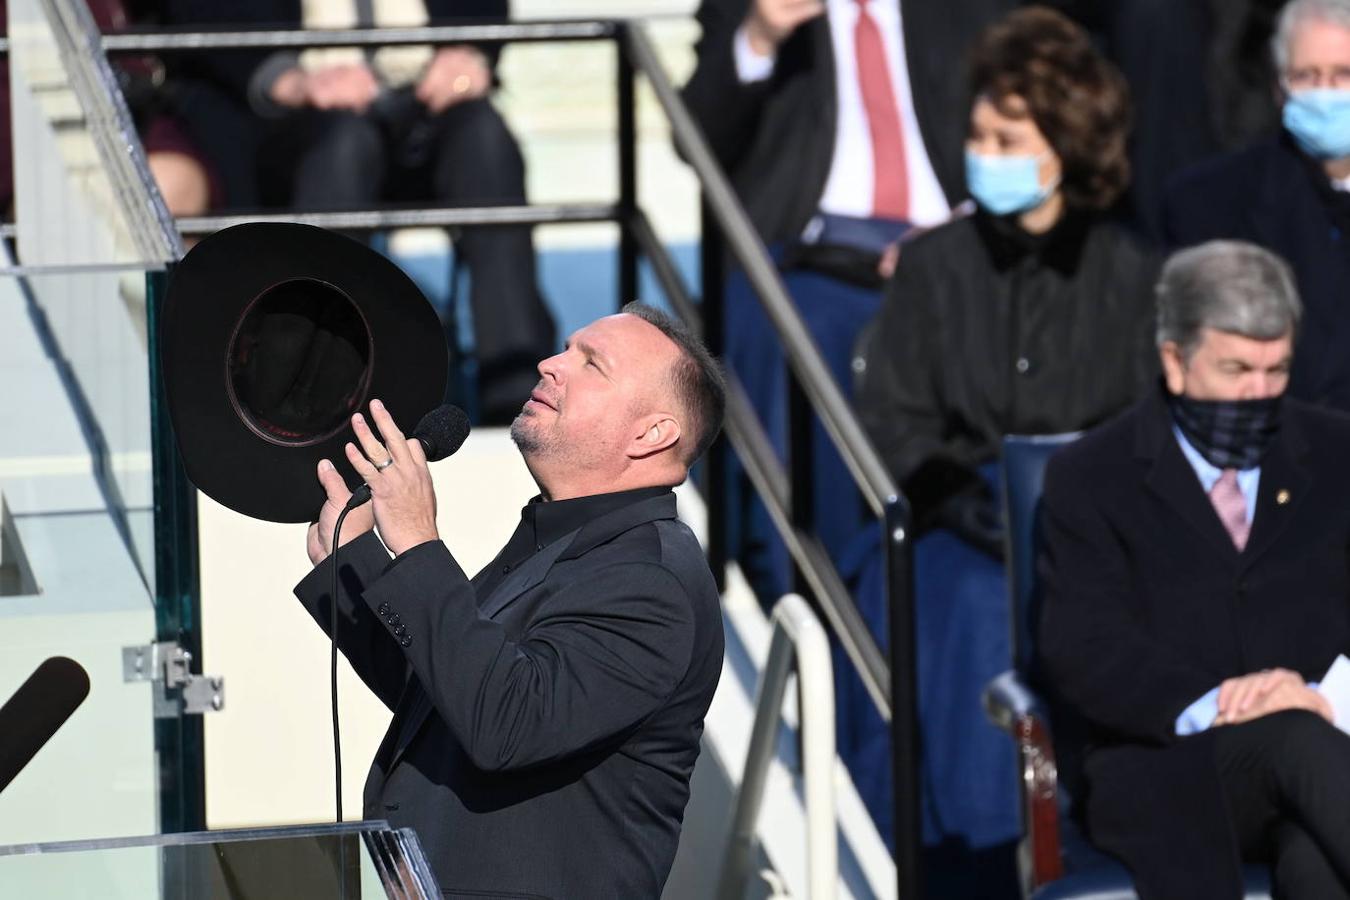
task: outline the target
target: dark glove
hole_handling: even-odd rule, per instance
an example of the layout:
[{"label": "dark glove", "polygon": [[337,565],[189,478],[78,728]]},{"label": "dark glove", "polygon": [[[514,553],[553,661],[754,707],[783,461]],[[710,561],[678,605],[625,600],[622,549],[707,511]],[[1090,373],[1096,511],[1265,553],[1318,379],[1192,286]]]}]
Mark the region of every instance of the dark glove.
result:
[{"label": "dark glove", "polygon": [[950,530],[967,543],[1000,562],[1004,559],[1004,541],[1005,531],[1001,512],[994,500],[985,490],[961,492],[947,499],[934,512],[933,521],[936,526]]}]

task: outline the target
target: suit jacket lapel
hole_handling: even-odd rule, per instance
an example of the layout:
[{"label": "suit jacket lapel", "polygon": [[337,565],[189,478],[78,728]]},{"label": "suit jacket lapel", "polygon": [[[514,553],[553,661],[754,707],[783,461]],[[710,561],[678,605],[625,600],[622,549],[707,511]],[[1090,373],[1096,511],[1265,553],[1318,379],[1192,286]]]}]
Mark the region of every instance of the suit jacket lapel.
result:
[{"label": "suit jacket lapel", "polygon": [[1172,430],[1172,419],[1160,390],[1150,414],[1141,419],[1136,445],[1136,455],[1152,465],[1145,481],[1147,488],[1171,507],[1186,523],[1227,560],[1235,560],[1238,552],[1192,467],[1185,457]]},{"label": "suit jacket lapel", "polygon": [[1243,568],[1251,565],[1275,544],[1292,520],[1299,506],[1310,491],[1311,476],[1303,462],[1307,445],[1293,418],[1286,415],[1281,424],[1280,434],[1262,461],[1256,508],[1247,545],[1241,557]]},{"label": "suit jacket lapel", "polygon": [[541,582],[557,559],[582,530],[577,529],[557,539],[530,557],[496,587],[490,594],[479,601],[480,614],[488,618],[494,618],[516,599]]}]

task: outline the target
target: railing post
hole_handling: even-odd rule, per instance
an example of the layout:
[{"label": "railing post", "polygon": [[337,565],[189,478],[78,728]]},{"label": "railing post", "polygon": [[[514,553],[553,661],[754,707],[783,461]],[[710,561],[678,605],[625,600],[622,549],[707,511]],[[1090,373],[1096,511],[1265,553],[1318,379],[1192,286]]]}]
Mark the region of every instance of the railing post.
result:
[{"label": "railing post", "polygon": [[795,663],[800,711],[798,728],[806,819],[807,895],[808,900],[833,900],[838,879],[837,828],[833,785],[835,760],[834,683],[830,647],[826,632],[804,598],[788,593],[777,602],[771,617],[773,626],[768,656],[758,685],[746,763],[734,803],[731,829],[719,879],[717,900],[739,900],[745,896],[756,848],[756,827],[769,770],[775,757],[780,718],[788,677]]},{"label": "railing post", "polygon": [[[200,675],[202,660],[201,600],[196,517],[196,493],[185,472],[172,431],[160,366],[159,325],[169,273],[152,271],[146,275],[148,352],[154,517],[154,603],[157,641],[177,641],[192,654],[191,671]],[[206,829],[205,747],[203,716],[180,715],[154,721],[154,746],[158,761],[159,829],[163,833],[200,831]],[[190,865],[178,854],[163,854],[160,872],[166,898],[190,897],[193,883]]]},{"label": "railing post", "polygon": [[[787,409],[786,448],[790,482],[790,512],[792,525],[802,533],[816,534],[814,491],[816,475],[812,435],[813,413],[811,405],[795,373],[784,360],[783,364],[787,379]],[[793,589],[807,598],[814,597],[799,566],[793,565]]]},{"label": "railing post", "polygon": [[891,694],[891,731],[892,747],[895,859],[897,875],[897,897],[907,899],[924,897],[921,864],[920,782],[919,775],[920,750],[917,699],[917,670],[913,599],[913,562],[911,525],[908,506],[900,497],[889,499],[885,509],[883,542],[887,581]]},{"label": "railing post", "polygon": [[628,27],[621,24],[616,33],[617,129],[619,173],[619,209],[620,243],[618,282],[618,307],[638,298],[638,243],[633,232],[633,217],[637,208],[636,112],[635,70],[628,52]]},{"label": "railing post", "polygon": [[[725,347],[724,291],[726,278],[724,248],[717,222],[704,197],[700,205],[701,236],[699,254],[700,265],[702,337],[710,353],[720,360],[724,359]],[[726,569],[729,562],[727,522],[730,460],[727,437],[723,433],[710,447],[705,460],[704,493],[708,508],[708,551],[709,563],[720,591],[725,589]]]}]

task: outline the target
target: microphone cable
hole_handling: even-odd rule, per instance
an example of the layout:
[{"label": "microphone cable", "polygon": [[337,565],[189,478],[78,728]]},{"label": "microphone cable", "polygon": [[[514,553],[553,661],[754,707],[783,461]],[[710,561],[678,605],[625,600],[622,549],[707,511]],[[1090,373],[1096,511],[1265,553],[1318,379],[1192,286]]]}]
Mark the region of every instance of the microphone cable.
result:
[{"label": "microphone cable", "polygon": [[[371,500],[371,489],[368,483],[361,483],[354,491],[335,522],[331,548],[332,568],[330,603],[330,688],[334,759],[336,824],[343,822],[342,793],[342,772],[337,677],[339,610],[338,604],[340,532],[348,513]],[[445,403],[428,413],[419,421],[413,433],[422,443],[428,462],[440,460],[456,452],[470,433],[468,416],[459,408]]]},{"label": "microphone cable", "polygon": [[340,532],[346,516],[354,509],[368,500],[370,496],[369,486],[363,484],[353,495],[337,518],[334,529],[331,557],[333,561],[330,600],[330,690],[334,759],[336,823],[340,824],[343,820],[342,789],[342,771],[338,698],[338,634],[339,611],[338,600]]}]

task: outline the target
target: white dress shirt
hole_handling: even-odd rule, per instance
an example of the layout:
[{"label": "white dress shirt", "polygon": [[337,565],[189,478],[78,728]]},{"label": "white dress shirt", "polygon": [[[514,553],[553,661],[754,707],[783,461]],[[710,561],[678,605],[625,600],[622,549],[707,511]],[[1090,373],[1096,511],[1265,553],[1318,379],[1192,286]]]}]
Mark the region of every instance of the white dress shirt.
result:
[{"label": "white dress shirt", "polygon": [[[837,115],[831,168],[817,208],[826,213],[863,218],[872,216],[874,191],[872,142],[858,80],[854,33],[859,11],[857,0],[826,0],[833,49]],[[942,222],[950,217],[950,209],[930,162],[915,115],[905,52],[899,0],[869,0],[867,7],[881,33],[904,138],[908,181],[910,222],[925,228]],[[737,32],[734,44],[738,76],[744,84],[764,79],[772,75],[774,58],[755,55],[742,29]]]}]

